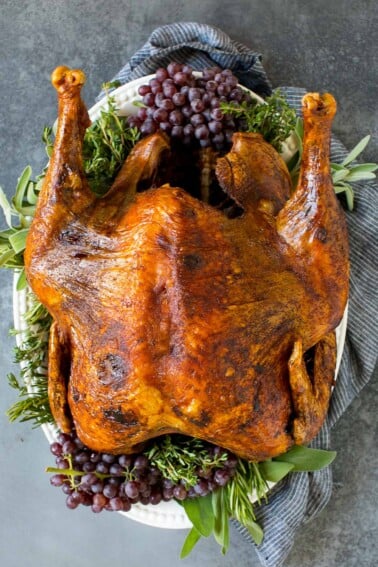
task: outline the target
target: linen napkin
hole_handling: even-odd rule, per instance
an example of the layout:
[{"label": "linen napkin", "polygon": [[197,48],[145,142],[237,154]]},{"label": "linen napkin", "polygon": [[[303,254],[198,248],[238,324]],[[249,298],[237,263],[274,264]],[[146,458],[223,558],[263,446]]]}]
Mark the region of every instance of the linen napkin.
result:
[{"label": "linen napkin", "polygon": [[[378,256],[376,215],[372,206],[377,185],[371,182],[354,183],[355,199],[355,211],[346,213],[349,231],[351,268],[348,325],[345,345],[342,360],[327,419],[320,433],[312,443],[313,447],[326,449],[330,448],[330,431],[344,411],[373,375],[378,349],[378,323],[376,315],[378,306],[375,276]],[[196,70],[216,65],[232,69],[241,83],[262,96],[270,95],[272,87],[261,63],[261,55],[248,47],[233,40],[220,29],[200,23],[186,22],[166,25],[155,29],[143,47],[137,51],[113,79],[125,83],[151,73],[172,61],[190,64]],[[264,531],[264,539],[261,545],[256,546],[245,528],[237,524],[238,529],[255,547],[261,564],[265,567],[281,567],[293,545],[296,533],[302,524],[311,520],[325,507],[331,496],[332,488],[332,473],[329,467],[314,473],[298,473],[290,475],[274,487],[267,502],[256,508],[257,520]],[[280,90],[286,97],[290,105],[299,113],[302,98],[306,91],[302,88],[279,86]],[[343,160],[348,150],[333,136],[331,146],[331,160],[337,163]]]}]

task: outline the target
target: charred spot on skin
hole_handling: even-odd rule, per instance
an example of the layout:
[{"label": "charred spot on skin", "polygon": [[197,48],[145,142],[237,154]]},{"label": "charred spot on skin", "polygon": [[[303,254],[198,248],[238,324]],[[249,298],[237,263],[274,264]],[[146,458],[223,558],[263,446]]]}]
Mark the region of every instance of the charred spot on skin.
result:
[{"label": "charred spot on skin", "polygon": [[75,403],[77,403],[80,399],[80,395],[79,391],[75,388],[72,388],[72,398]]},{"label": "charred spot on skin", "polygon": [[127,412],[122,412],[121,408],[113,409],[103,410],[103,414],[106,419],[120,424],[129,427],[137,426],[140,423],[135,413],[131,410],[125,411]]},{"label": "charred spot on skin", "polygon": [[194,270],[197,269],[203,265],[203,260],[199,255],[195,254],[188,254],[183,257],[183,262],[184,266],[190,270]]},{"label": "charred spot on skin", "polygon": [[62,231],[59,235],[59,239],[62,243],[67,244],[82,244],[83,242],[83,234],[74,228],[70,227]]},{"label": "charred spot on skin", "polygon": [[321,242],[324,243],[327,241],[327,230],[323,227],[319,227],[315,232],[315,238]]},{"label": "charred spot on skin", "polygon": [[189,421],[194,425],[200,427],[205,427],[209,425],[211,421],[211,419],[210,415],[207,411],[203,410],[202,409],[200,416],[197,418],[191,417],[193,418],[189,418]]},{"label": "charred spot on skin", "polygon": [[99,380],[103,385],[108,386],[115,390],[120,389],[124,387],[129,369],[128,365],[122,357],[116,354],[108,353],[99,364],[98,375]]}]

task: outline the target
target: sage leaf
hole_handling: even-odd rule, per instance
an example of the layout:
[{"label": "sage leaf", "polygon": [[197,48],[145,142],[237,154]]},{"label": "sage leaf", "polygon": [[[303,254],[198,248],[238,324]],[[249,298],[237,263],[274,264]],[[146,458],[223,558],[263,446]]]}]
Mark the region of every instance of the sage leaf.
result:
[{"label": "sage leaf", "polygon": [[258,523],[250,519],[244,523],[244,524],[248,531],[251,536],[256,544],[259,545],[262,543],[264,535],[262,528],[260,527]]},{"label": "sage leaf", "polygon": [[189,532],[184,542],[183,546],[181,550],[180,557],[182,559],[188,556],[195,546],[200,539],[201,538],[201,534],[193,527]]},{"label": "sage leaf", "polygon": [[221,547],[222,554],[226,554],[230,544],[229,531],[229,518],[227,506],[225,500],[225,492],[223,489],[219,489],[212,492],[212,502],[214,517],[214,527],[213,534],[216,541]]},{"label": "sage leaf", "polygon": [[353,148],[342,162],[341,165],[345,166],[352,162],[366,147],[370,140],[370,135],[367,135]]},{"label": "sage leaf", "polygon": [[2,208],[6,221],[7,225],[12,228],[12,209],[6,195],[1,187],[0,188],[0,207]]},{"label": "sage leaf", "polygon": [[29,230],[26,228],[17,231],[9,237],[9,241],[15,253],[17,254],[21,252],[25,249],[27,235]]},{"label": "sage leaf", "polygon": [[346,177],[345,178],[346,181],[351,182],[355,182],[365,180],[370,180],[375,179],[376,176],[375,173],[367,171],[363,172],[364,171],[355,171],[357,172],[350,171]]},{"label": "sage leaf", "polygon": [[332,173],[332,180],[334,184],[335,184],[344,179],[348,176],[349,172],[350,171],[346,168],[340,168],[340,169]]},{"label": "sage leaf", "polygon": [[319,470],[326,467],[333,462],[337,453],[334,451],[330,451],[310,448],[302,446],[295,446],[284,454],[274,458],[275,461],[281,461],[295,465],[291,471],[296,472],[306,471],[309,472]]},{"label": "sage leaf", "polygon": [[23,171],[20,177],[19,177],[15,192],[13,199],[13,203],[16,210],[20,212],[27,187],[28,187],[32,171],[31,167],[28,165]]},{"label": "sage leaf", "polygon": [[273,461],[266,461],[258,464],[259,468],[264,478],[268,481],[274,482],[278,482],[286,476],[290,471],[294,469],[294,464],[285,462]]},{"label": "sage leaf", "polygon": [[25,270],[26,269],[22,268],[17,279],[16,288],[17,291],[20,291],[26,288],[27,284],[27,282]]},{"label": "sage leaf", "polygon": [[208,494],[207,496],[188,499],[181,502],[189,519],[201,536],[208,537],[213,532],[214,526],[214,515],[212,501],[212,495]]}]

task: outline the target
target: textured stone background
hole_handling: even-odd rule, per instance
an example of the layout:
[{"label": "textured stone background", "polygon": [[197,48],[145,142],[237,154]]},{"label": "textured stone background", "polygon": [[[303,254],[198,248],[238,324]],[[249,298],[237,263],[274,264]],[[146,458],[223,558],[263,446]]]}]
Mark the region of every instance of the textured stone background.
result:
[{"label": "textured stone background", "polygon": [[[85,93],[86,103],[92,104],[102,82],[111,78],[157,26],[176,21],[196,21],[216,25],[236,39],[263,53],[265,66],[274,85],[289,84],[318,90],[327,89],[336,95],[340,106],[334,130],[349,148],[369,132],[374,137],[364,155],[364,161],[377,161],[377,73],[376,34],[378,27],[378,10],[376,1],[227,0],[134,0],[87,1],[83,0],[1,0],[0,5],[0,183],[11,196],[18,176],[29,162],[36,173],[46,163],[40,137],[43,126],[53,122],[56,111],[55,95],[49,83],[50,72],[58,64],[84,67],[88,77]],[[50,487],[43,468],[52,463],[47,444],[41,432],[31,430],[29,425],[7,423],[4,411],[14,400],[5,378],[12,369],[12,341],[7,334],[12,322],[11,273],[0,272],[0,377],[0,502],[2,514],[0,533],[0,563],[3,567],[96,566],[113,563],[130,567],[177,565],[209,567],[259,566],[254,552],[236,532],[232,534],[232,550],[223,558],[212,541],[202,542],[183,564],[178,558],[184,533],[150,528],[112,514],[93,515],[87,509],[67,511],[60,491]],[[334,466],[334,492],[331,502],[319,517],[300,531],[285,567],[372,567],[378,564],[377,469],[377,382],[375,378],[341,418],[333,434],[333,447],[339,454]]]}]

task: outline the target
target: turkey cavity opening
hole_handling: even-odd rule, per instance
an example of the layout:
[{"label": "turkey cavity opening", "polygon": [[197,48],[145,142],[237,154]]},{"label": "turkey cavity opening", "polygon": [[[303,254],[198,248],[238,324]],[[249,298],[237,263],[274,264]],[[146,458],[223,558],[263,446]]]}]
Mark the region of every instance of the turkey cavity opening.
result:
[{"label": "turkey cavity opening", "polygon": [[243,208],[238,205],[221,187],[215,174],[216,159],[221,155],[211,148],[197,149],[175,144],[171,151],[163,153],[158,167],[151,178],[144,179],[138,183],[137,192],[142,192],[152,188],[156,188],[168,183],[173,187],[181,187],[193,197],[208,204],[218,210],[231,219],[241,216],[244,212]]}]

